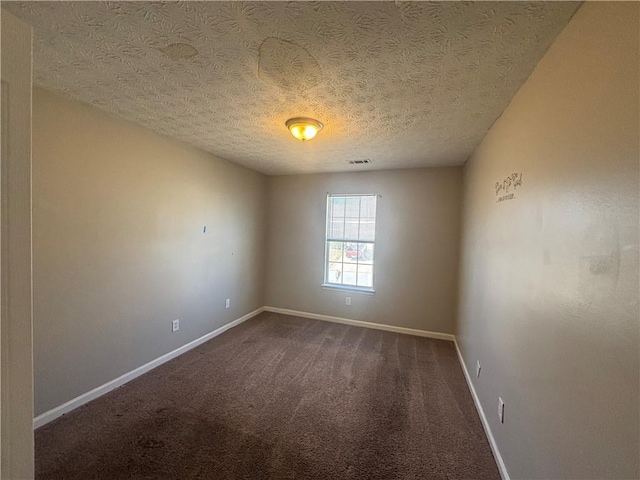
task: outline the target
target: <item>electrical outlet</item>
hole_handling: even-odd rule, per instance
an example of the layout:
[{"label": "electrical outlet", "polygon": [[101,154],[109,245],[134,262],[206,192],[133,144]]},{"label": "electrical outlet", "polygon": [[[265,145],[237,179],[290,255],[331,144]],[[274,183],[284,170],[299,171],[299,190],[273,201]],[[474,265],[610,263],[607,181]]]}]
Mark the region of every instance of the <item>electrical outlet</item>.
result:
[{"label": "electrical outlet", "polygon": [[179,330],[179,319],[177,319],[172,321],[172,332],[175,332]]},{"label": "electrical outlet", "polygon": [[351,304],[351,297],[346,297],[346,305],[350,306]]},{"label": "electrical outlet", "polygon": [[230,308],[230,300],[228,297],[225,302],[225,307],[226,309]]},{"label": "electrical outlet", "polygon": [[477,361],[476,369],[476,373],[477,377],[480,377],[481,369],[481,365],[480,361]]},{"label": "electrical outlet", "polygon": [[504,423],[504,403],[500,396],[499,398],[498,396],[498,414],[500,422],[500,423]]}]

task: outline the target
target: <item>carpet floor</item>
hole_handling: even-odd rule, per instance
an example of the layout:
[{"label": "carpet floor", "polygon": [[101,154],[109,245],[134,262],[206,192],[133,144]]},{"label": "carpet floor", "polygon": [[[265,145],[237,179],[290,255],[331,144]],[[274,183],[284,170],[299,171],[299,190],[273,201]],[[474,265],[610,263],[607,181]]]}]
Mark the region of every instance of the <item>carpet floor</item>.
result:
[{"label": "carpet floor", "polygon": [[38,479],[221,479],[315,479],[322,480],[345,479],[387,480],[398,479],[501,479],[464,378],[453,343],[448,342],[265,312],[117,389],[36,430],[36,475]]}]

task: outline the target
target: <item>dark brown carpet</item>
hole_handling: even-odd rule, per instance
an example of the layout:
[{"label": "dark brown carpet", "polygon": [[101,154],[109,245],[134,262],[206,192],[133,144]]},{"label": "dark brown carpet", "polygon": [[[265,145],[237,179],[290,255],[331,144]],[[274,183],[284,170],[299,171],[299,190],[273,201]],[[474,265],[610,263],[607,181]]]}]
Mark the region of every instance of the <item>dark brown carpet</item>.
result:
[{"label": "dark brown carpet", "polygon": [[499,474],[469,392],[452,343],[265,312],[118,389],[37,430],[36,435],[36,470],[38,479],[316,479],[320,480],[345,479],[389,480],[394,479],[500,479]]}]

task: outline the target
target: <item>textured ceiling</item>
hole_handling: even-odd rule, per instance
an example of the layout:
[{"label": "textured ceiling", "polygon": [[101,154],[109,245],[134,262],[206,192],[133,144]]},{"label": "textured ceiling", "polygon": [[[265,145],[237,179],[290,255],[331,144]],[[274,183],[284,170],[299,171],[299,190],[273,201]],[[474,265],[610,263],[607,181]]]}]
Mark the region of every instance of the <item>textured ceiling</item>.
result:
[{"label": "textured ceiling", "polygon": [[[263,173],[275,174],[453,165],[464,163],[580,4],[573,2],[513,2],[443,3],[397,2],[17,2],[6,5],[11,11],[34,26],[34,83],[90,104]],[[326,126],[314,140],[305,144],[291,137],[284,125],[288,117],[313,116]],[[371,165],[351,166],[347,161],[371,158]]]}]

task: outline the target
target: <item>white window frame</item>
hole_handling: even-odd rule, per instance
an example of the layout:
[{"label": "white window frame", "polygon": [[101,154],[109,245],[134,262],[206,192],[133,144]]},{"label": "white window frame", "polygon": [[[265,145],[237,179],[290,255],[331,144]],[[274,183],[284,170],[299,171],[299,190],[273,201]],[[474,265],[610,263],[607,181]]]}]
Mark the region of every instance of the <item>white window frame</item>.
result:
[{"label": "white window frame", "polygon": [[[375,276],[376,250],[374,247],[374,254],[372,264],[372,287],[365,287],[353,285],[347,285],[339,283],[334,283],[329,280],[329,242],[360,243],[372,244],[375,248],[376,242],[376,237],[378,210],[378,195],[373,193],[351,194],[335,194],[327,193],[325,212],[325,239],[324,243],[325,247],[324,264],[323,270],[324,274],[323,288],[328,289],[345,290],[373,294],[375,291]],[[330,220],[329,213],[331,199],[337,197],[375,197],[376,201],[376,210],[374,232],[374,240],[367,240],[340,238],[334,238],[329,236],[330,229],[329,224]]]}]

